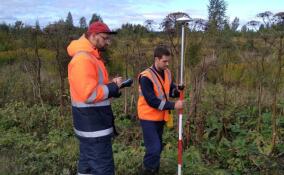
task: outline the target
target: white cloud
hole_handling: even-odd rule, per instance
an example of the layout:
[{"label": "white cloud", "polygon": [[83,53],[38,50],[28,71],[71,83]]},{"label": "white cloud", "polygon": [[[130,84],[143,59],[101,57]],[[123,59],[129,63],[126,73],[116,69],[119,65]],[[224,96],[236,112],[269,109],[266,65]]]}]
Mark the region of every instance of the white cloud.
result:
[{"label": "white cloud", "polygon": [[[46,25],[61,19],[65,19],[69,11],[70,11],[73,17],[74,24],[78,26],[79,19],[84,16],[89,21],[93,13],[99,14],[108,25],[112,28],[119,28],[123,23],[143,24],[145,20],[149,19],[153,20],[157,23],[160,23],[167,14],[178,11],[188,13],[193,18],[200,18],[207,19],[207,8],[208,0],[159,0],[119,0],[121,1],[113,0],[63,0],[3,0],[0,4],[0,22],[13,23],[17,20],[20,20],[31,25],[35,24],[38,19],[41,25]],[[271,9],[275,12],[284,5],[283,0],[274,0],[273,4],[264,0],[249,0],[251,1],[243,0],[226,0],[228,3],[227,15],[232,19],[237,15],[241,21],[251,20],[255,17],[256,13]],[[254,5],[258,2],[258,6]]]}]

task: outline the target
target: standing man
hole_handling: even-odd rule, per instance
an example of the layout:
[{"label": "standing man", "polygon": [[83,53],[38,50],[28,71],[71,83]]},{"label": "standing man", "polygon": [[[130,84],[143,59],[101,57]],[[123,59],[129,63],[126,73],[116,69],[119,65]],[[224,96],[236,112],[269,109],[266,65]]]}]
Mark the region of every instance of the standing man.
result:
[{"label": "standing man", "polygon": [[101,56],[101,51],[105,50],[110,43],[111,39],[111,35],[116,33],[111,31],[107,25],[101,22],[93,22],[88,28],[87,32],[78,39],[71,42],[67,49],[68,53],[72,58],[72,59],[68,66],[68,75],[72,105],[72,110],[74,130],[80,144],[80,152],[78,166],[78,174],[113,175],[114,173],[114,164],[111,139],[114,130],[113,121],[113,114],[110,103],[110,97],[120,97],[119,88],[122,82],[122,77],[115,78],[110,82],[108,78],[108,73],[105,67],[103,58]]},{"label": "standing man", "polygon": [[158,173],[160,164],[160,155],[162,151],[162,138],[164,123],[169,120],[169,110],[177,109],[182,109],[183,105],[183,101],[179,100],[175,102],[169,101],[169,97],[178,97],[179,93],[175,85],[173,84],[171,74],[168,68],[169,62],[171,56],[170,52],[166,46],[162,45],[156,47],[154,51],[154,64],[149,68],[140,73],[139,78],[139,88],[138,111],[138,115],[142,129],[145,147],[146,147],[146,151],[143,162],[141,175],[153,175]]}]

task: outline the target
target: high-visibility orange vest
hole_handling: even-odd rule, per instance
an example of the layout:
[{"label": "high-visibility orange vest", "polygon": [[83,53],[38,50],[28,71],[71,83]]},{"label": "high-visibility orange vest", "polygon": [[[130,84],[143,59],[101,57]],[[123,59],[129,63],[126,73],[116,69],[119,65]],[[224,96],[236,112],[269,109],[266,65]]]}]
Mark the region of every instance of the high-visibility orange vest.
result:
[{"label": "high-visibility orange vest", "polygon": [[[166,102],[166,98],[163,91],[162,86],[163,86],[168,99],[169,99],[170,87],[172,81],[171,76],[169,69],[164,70],[164,80],[156,71],[156,74],[150,68],[146,69],[146,70],[139,74],[139,78],[144,76],[146,77],[152,81],[154,90],[156,97],[162,100],[160,105],[159,108],[162,108],[163,106]],[[141,90],[140,83],[139,85],[139,89],[138,110],[138,115],[139,119],[143,120],[158,121],[168,121],[169,117],[169,111],[167,110],[157,109],[150,106],[145,99]],[[159,76],[159,80],[157,76],[157,74]]]},{"label": "high-visibility orange vest", "polygon": [[73,57],[71,61],[68,66],[68,77],[70,86],[70,90],[72,105],[77,107],[81,107],[102,106],[111,104],[108,99],[107,101],[108,95],[108,89],[106,85],[109,81],[108,77],[108,73],[102,60],[100,57],[98,50],[94,49],[86,38],[83,35],[80,39],[75,42],[75,44],[69,44],[73,47],[68,47],[68,53]]}]

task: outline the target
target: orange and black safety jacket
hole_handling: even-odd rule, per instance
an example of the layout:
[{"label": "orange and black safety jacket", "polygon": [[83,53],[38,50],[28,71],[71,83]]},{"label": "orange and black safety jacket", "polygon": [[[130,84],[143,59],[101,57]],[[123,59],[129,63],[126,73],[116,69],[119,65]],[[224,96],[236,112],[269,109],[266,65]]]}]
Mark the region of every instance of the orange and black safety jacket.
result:
[{"label": "orange and black safety jacket", "polygon": [[137,110],[138,110],[138,116],[140,120],[157,121],[168,121],[169,110],[174,109],[174,102],[169,102],[169,97],[178,97],[179,95],[175,85],[172,81],[171,73],[168,69],[158,72],[154,65],[153,67],[148,68],[139,74],[138,79],[139,77],[139,94]]},{"label": "orange and black safety jacket", "polygon": [[67,49],[68,53],[72,58],[68,66],[68,76],[72,106],[72,111],[75,134],[80,137],[90,138],[94,138],[112,135],[113,131],[113,113],[110,104],[110,98],[118,96],[119,92],[118,86],[114,83],[110,83],[108,77],[108,73],[98,50],[94,48],[87,38],[83,35],[77,40],[71,42]]}]

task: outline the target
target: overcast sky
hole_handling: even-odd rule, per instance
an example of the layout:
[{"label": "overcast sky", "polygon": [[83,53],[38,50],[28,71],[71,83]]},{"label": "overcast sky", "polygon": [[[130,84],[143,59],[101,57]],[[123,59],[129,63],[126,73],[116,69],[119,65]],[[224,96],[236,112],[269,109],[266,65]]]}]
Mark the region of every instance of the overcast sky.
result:
[{"label": "overcast sky", "polygon": [[[14,24],[15,21],[19,20],[25,23],[25,24],[34,25],[36,20],[39,20],[41,27],[63,18],[65,20],[68,13],[70,11],[73,17],[74,25],[79,25],[79,19],[83,16],[89,21],[93,13],[99,14],[110,27],[112,29],[120,28],[122,24],[126,23],[139,24],[143,24],[145,20],[149,19],[154,20],[158,25],[167,14],[174,12],[184,12],[188,14],[193,18],[200,18],[207,19],[208,16],[207,7],[209,0],[67,0],[1,0],[0,5],[0,23],[4,22],[10,24]],[[247,21],[255,19],[256,14],[265,11],[270,11],[274,13],[284,11],[284,0],[226,0],[227,4],[227,15],[231,22],[235,17],[239,17],[242,24],[245,24]]]}]

